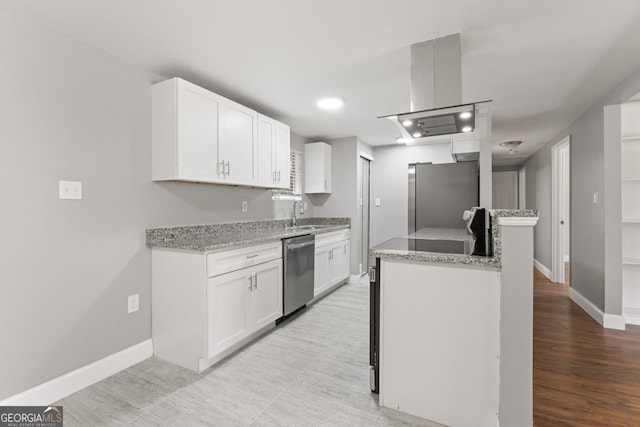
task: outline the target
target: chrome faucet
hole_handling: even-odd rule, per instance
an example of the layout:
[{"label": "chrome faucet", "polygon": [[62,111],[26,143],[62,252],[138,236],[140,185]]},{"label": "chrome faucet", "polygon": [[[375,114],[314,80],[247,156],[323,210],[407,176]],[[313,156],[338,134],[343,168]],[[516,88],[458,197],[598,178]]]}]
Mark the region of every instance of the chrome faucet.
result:
[{"label": "chrome faucet", "polygon": [[292,226],[295,227],[296,225],[297,220],[296,211],[296,205],[300,202],[297,200],[295,200],[293,204],[292,222]]}]

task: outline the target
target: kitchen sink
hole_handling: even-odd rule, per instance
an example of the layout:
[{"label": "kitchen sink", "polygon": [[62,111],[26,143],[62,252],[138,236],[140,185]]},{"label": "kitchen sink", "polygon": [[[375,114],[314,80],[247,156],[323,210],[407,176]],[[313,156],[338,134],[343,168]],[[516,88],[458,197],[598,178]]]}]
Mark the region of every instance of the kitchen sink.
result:
[{"label": "kitchen sink", "polygon": [[302,225],[300,226],[294,226],[286,227],[286,230],[294,231],[301,230],[312,230],[321,229],[325,228],[332,227],[332,225]]}]

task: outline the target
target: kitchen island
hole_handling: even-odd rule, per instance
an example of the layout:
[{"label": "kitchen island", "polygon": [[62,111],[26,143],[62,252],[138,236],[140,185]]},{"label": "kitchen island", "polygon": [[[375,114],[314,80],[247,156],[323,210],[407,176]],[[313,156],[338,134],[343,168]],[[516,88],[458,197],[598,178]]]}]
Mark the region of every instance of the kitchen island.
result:
[{"label": "kitchen island", "polygon": [[[372,250],[372,255],[378,259],[379,297],[378,387],[381,405],[451,426],[532,426],[532,395],[533,227],[537,221],[537,212],[530,210],[492,210],[491,214],[493,249],[493,257],[471,256],[463,244],[456,253],[431,252],[414,248],[391,248],[387,245]],[[431,237],[446,237],[431,230]],[[423,232],[417,236],[421,239],[430,237]]]}]

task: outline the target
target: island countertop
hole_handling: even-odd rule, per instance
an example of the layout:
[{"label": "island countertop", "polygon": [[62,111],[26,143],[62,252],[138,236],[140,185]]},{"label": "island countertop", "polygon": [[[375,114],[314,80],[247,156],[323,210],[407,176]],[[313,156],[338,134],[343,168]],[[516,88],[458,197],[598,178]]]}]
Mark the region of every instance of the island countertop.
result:
[{"label": "island countertop", "polygon": [[[371,249],[370,255],[377,258],[449,264],[476,266],[480,267],[501,268],[501,244],[499,218],[512,217],[538,217],[538,210],[501,210],[490,210],[493,242],[493,256],[488,257],[484,256],[469,255],[468,253],[448,253],[393,249],[382,248],[375,246]],[[470,241],[472,238],[465,229],[439,228],[424,228],[410,235],[406,238],[423,239],[454,240]]]},{"label": "island countertop", "polygon": [[301,235],[326,233],[350,228],[350,218],[307,218],[298,220],[297,227],[292,227],[290,220],[259,221],[177,227],[146,229],[146,245],[155,248],[165,248],[188,251],[205,252],[212,252],[264,243],[274,242],[282,239]]}]

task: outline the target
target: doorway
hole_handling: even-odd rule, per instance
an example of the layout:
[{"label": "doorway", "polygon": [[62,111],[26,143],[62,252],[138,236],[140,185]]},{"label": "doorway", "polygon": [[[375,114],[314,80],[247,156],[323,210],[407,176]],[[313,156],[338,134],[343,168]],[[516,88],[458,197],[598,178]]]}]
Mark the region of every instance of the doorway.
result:
[{"label": "doorway", "polygon": [[571,228],[570,195],[570,137],[569,135],[552,147],[552,257],[551,280],[557,283],[570,284],[570,232]]},{"label": "doorway", "polygon": [[361,226],[360,234],[361,238],[360,247],[360,258],[359,263],[361,276],[368,274],[369,266],[370,225],[370,188],[371,166],[371,160],[362,156],[359,158],[360,164],[360,173],[361,171],[360,183],[359,214]]},{"label": "doorway", "polygon": [[518,171],[505,171],[501,172],[492,172],[493,198],[493,209],[518,209]]}]

